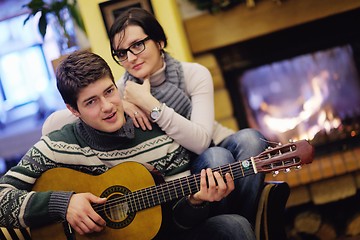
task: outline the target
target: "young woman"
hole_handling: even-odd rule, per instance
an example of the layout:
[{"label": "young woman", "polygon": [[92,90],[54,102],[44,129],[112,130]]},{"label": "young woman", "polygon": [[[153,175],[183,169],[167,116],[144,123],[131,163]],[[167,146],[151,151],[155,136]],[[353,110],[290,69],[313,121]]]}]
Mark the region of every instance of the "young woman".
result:
[{"label": "young woman", "polygon": [[[170,56],[164,49],[167,45],[167,39],[163,29],[154,16],[145,10],[138,8],[133,8],[123,13],[115,21],[110,30],[110,40],[112,55],[115,61],[127,70],[118,83],[123,98],[124,110],[133,120],[136,127],[140,127],[144,130],[151,130],[150,121],[156,123],[169,136],[181,145],[197,154],[201,154],[197,159],[192,161],[192,172],[197,173],[206,168],[220,166],[239,160],[244,160],[257,155],[267,147],[267,143],[262,135],[253,129],[245,129],[235,132],[222,126],[214,120],[213,89],[212,77],[206,68],[196,63],[180,62]],[[248,218],[249,222],[254,222],[259,194],[263,185],[264,174],[257,174],[237,181],[237,189],[226,199],[231,204],[225,203],[226,208],[236,208],[238,213]]]}]

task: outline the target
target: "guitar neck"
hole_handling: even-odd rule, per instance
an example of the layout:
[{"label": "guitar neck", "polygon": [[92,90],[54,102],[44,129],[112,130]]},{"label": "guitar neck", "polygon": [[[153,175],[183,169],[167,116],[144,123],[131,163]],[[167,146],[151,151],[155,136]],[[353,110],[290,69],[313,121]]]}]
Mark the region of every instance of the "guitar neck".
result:
[{"label": "guitar neck", "polygon": [[[183,177],[144,189],[139,190],[125,195],[124,196],[129,208],[130,212],[135,212],[158,205],[198,192],[200,189],[200,174],[196,174]],[[254,167],[253,161],[249,160],[245,160],[247,161],[237,162],[223,166],[211,169],[220,173],[224,177],[226,173],[230,173],[234,179],[241,178],[256,173],[256,169]]]}]

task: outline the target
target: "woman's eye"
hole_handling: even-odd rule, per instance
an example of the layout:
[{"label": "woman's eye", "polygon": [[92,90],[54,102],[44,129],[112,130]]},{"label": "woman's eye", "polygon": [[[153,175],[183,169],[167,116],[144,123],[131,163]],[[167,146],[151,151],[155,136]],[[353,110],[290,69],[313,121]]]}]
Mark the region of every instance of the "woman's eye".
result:
[{"label": "woman's eye", "polygon": [[126,56],[126,51],[119,51],[117,55],[120,57],[122,57]]},{"label": "woman's eye", "polygon": [[142,42],[136,42],[138,43],[134,43],[132,47],[133,48],[140,48],[142,46]]}]

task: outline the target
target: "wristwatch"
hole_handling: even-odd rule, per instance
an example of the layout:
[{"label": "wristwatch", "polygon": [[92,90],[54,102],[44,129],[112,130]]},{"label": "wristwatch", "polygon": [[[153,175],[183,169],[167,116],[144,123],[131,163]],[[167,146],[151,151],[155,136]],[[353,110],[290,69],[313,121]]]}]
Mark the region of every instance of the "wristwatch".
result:
[{"label": "wristwatch", "polygon": [[150,114],[150,116],[152,120],[153,121],[157,120],[160,115],[161,111],[162,111],[161,106],[162,108],[162,104],[158,107],[153,108]]}]

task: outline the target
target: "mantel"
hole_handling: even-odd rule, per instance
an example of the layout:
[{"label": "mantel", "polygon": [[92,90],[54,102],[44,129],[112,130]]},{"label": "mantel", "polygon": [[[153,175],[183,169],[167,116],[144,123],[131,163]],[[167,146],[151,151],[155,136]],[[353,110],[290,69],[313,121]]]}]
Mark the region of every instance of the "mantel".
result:
[{"label": "mantel", "polygon": [[274,32],[333,15],[360,8],[360,0],[329,0],[325,1],[319,0],[290,0],[284,1],[280,6],[271,0],[263,0],[256,4],[255,8],[249,8],[242,4],[234,8],[227,11],[214,14],[204,14],[184,21],[185,28],[187,33],[191,49],[193,54],[197,54],[244,41],[265,35]]}]

